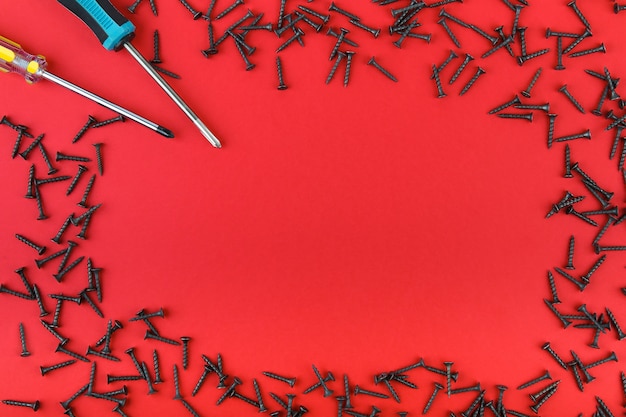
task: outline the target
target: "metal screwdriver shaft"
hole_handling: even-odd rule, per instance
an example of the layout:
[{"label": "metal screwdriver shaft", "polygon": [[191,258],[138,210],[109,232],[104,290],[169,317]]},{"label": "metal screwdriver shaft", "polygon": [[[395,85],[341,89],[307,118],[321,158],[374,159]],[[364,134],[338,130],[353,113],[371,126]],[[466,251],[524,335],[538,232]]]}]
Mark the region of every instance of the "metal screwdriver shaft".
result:
[{"label": "metal screwdriver shaft", "polygon": [[128,118],[166,137],[173,138],[174,134],[169,130],[160,125],[134,113],[99,96],[49,72],[43,71],[41,75],[45,79],[51,81],[87,98]]},{"label": "metal screwdriver shaft", "polygon": [[197,127],[205,138],[216,148],[221,148],[221,143],[209,129],[175,91],[161,76],[130,42],[125,42],[123,46],[157,83]]}]

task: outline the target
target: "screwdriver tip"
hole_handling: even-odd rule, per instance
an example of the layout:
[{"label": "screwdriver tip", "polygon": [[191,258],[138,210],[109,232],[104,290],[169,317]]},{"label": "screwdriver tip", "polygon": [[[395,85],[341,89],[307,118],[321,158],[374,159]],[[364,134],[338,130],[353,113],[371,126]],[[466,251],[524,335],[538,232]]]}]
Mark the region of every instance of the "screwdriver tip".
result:
[{"label": "screwdriver tip", "polygon": [[168,138],[174,138],[174,135],[172,131],[164,127],[160,126],[158,126],[156,130],[157,132],[158,133]]}]

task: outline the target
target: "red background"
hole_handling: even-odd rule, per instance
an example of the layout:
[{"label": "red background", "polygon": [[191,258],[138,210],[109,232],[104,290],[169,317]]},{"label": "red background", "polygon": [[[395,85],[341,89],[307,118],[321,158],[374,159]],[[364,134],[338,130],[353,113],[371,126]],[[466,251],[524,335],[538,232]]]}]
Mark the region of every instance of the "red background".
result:
[{"label": "red background", "polygon": [[[568,360],[573,348],[587,363],[623,349],[612,332],[600,338],[600,351],[589,348],[592,330],[563,330],[541,300],[550,297],[545,271],[565,264],[569,235],[576,235],[576,274],[583,275],[597,258],[590,244],[598,230],[562,213],[546,221],[545,215],[566,189],[583,194],[579,181],[563,179],[563,143],[546,148],[547,116],[536,111],[534,123],[500,119],[486,112],[525,88],[539,65],[545,69],[528,103],[551,103],[551,112],[558,113],[556,136],[592,129],[593,140],[572,142],[572,157],[604,187],[616,192],[614,203],[623,206],[624,186],[615,160],[607,160],[614,132],[603,132],[608,122],[591,114],[604,85],[582,71],[607,66],[616,78],[624,68],[624,14],[613,15],[611,2],[579,2],[595,34],[579,50],[606,43],[608,54],[565,60],[567,71],[554,71],[556,38],[545,39],[545,28],[582,33],[584,28],[565,1],[539,1],[521,11],[520,26],[527,26],[528,51],[551,48],[551,52],[520,67],[504,50],[473,62],[453,86],[446,82],[462,59],[457,59],[441,74],[448,97],[438,100],[429,68],[442,62],[454,46],[437,22],[437,8],[421,12],[419,33],[433,33],[431,44],[410,38],[397,50],[385,29],[392,22],[388,8],[366,2],[338,4],[359,14],[368,25],[385,28],[377,40],[333,14],[330,26],[347,26],[358,43],[349,87],[342,87],[343,69],[327,87],[324,82],[332,64],[327,57],[336,40],[306,28],[305,49],[294,44],[281,53],[288,90],[276,91],[275,49],[283,42],[267,32],[249,34],[257,67],[248,73],[233,44],[225,41],[217,55],[206,59],[198,52],[208,46],[205,21],[194,21],[179,2],[156,0],[159,16],[153,16],[145,0],[131,16],[121,1],[114,2],[138,27],[135,46],[151,59],[153,30],[160,30],[164,67],[183,76],[170,82],[222,141],[223,149],[213,149],[126,52],[106,52],[84,25],[55,2],[2,2],[0,34],[19,42],[27,51],[47,55],[50,71],[174,130],[177,139],[165,139],[132,122],[90,131],[76,145],[70,142],[90,113],[100,120],[115,116],[109,111],[47,81],[29,87],[16,75],[2,75],[0,112],[42,134],[48,151],[93,156],[92,143],[103,142],[104,176],[97,178],[89,201],[103,204],[73,255],[89,256],[102,271],[105,319],[122,319],[125,327],[113,338],[113,354],[123,359],[119,364],[98,360],[96,391],[110,391],[105,375],[136,372],[124,350],[135,345],[139,358],[151,364],[152,349],[159,349],[164,384],[149,398],[144,382],[129,382],[128,416],[186,414],[181,404],[173,400],[172,363],[180,363],[180,348],[143,340],[145,325],[127,322],[139,309],[166,309],[166,320],[153,320],[165,337],[192,336],[190,369],[181,372],[182,393],[201,415],[251,415],[256,410],[233,399],[216,408],[215,375],[194,399],[190,394],[202,370],[201,352],[214,359],[221,351],[226,373],[244,380],[241,392],[253,397],[252,378],[259,379],[268,409],[279,409],[267,392],[283,395],[290,389],[261,375],[265,370],[298,377],[296,404],[306,404],[313,416],[334,415],[337,402],[300,392],[316,381],[310,364],[370,389],[373,375],[415,362],[420,357],[434,367],[449,359],[460,374],[456,388],[480,382],[491,400],[497,397],[496,383],[508,385],[505,406],[530,414],[528,394],[513,388],[548,369],[561,383],[558,393],[540,410],[542,415],[592,414],[597,394],[618,414],[623,399],[618,375],[624,361],[594,368],[596,380],[579,393],[571,373],[560,369],[540,347],[547,340]],[[33,262],[35,252],[12,237],[18,232],[48,246],[48,254],[59,249],[50,240],[70,212],[82,213],[76,204],[88,179],[85,175],[74,194],[65,198],[66,183],[45,185],[41,190],[49,220],[38,222],[35,202],[23,198],[30,162],[10,159],[15,133],[2,125],[0,256],[2,283],[17,290],[21,284],[13,270],[21,266],[44,293],[75,294],[87,285],[84,263],[61,284],[54,282],[55,261],[38,271]],[[35,303],[2,296],[0,397],[42,401],[43,415],[62,415],[59,404],[88,381],[89,365],[83,363],[40,377],[39,367],[67,359],[54,351],[57,341],[40,326]],[[593,312],[609,306],[626,327],[626,308],[618,287],[624,286],[624,255],[611,253],[583,294],[557,275],[562,310],[572,311],[584,301]],[[403,403],[355,398],[356,411],[367,412],[376,403],[386,416],[401,410],[420,414],[432,391],[433,382],[446,380],[421,369],[409,373],[420,389],[397,388]],[[60,331],[73,339],[67,347],[82,353],[106,330],[106,323],[85,306],[63,305]],[[514,14],[500,1],[447,5],[452,14],[488,30],[503,24],[508,33]],[[449,23],[464,48],[455,51],[480,57],[491,45],[475,33]],[[115,404],[81,396],[73,405],[77,415],[103,415]],[[474,396],[437,397],[431,415],[466,409]],[[249,0],[245,6],[266,16],[261,22],[276,21],[278,2]],[[588,111],[583,117],[557,90],[564,82]],[[400,80],[395,84],[364,63],[373,55]],[[18,322],[25,324],[31,357],[19,357]],[[464,97],[457,95],[479,65],[488,71]],[[240,9],[215,24],[217,36],[244,11]],[[610,244],[624,244],[624,226],[606,233]],[[76,163],[56,163],[62,175],[75,175]],[[32,153],[40,178],[46,171],[39,154]],[[330,3],[319,0],[307,5],[322,12]],[[27,415],[30,410],[10,409],[12,415]],[[597,208],[589,196],[582,208]],[[194,2],[194,7],[205,11],[207,2]],[[217,13],[231,3],[217,1]],[[341,396],[341,382],[330,385]],[[55,304],[46,296],[50,312]]]}]

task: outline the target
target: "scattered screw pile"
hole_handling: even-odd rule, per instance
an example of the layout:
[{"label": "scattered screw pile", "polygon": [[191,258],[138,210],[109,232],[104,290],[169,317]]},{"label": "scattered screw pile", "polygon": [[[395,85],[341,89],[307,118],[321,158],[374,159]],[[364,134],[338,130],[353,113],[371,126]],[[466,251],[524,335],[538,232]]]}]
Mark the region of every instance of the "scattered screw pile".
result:
[{"label": "scattered screw pile", "polygon": [[[37,147],[50,177],[59,170],[48,158],[43,134],[35,137],[26,126],[15,124],[5,115],[0,123],[16,132],[15,142],[10,146],[10,158],[19,156],[30,162],[25,198],[34,199],[39,221],[48,219],[45,210],[53,201],[45,189],[47,183],[69,181],[66,196],[72,198],[74,189],[83,189],[82,197],[76,204],[83,210],[80,214],[70,213],[51,240],[59,249],[52,253],[36,239],[15,234],[16,240],[37,252],[36,268],[47,270],[57,282],[86,274],[86,287],[75,296],[42,293],[29,279],[28,266],[15,270],[25,290],[17,291],[0,283],[0,293],[37,303],[41,324],[59,343],[56,349],[66,360],[40,367],[41,375],[60,372],[81,362],[91,362],[89,380],[60,403],[66,415],[73,415],[72,402],[82,395],[115,404],[114,412],[124,416],[128,392],[126,385],[106,393],[94,390],[105,377],[102,369],[109,362],[129,362],[137,372],[125,375],[106,374],[106,384],[125,382],[144,386],[148,395],[161,391],[160,384],[172,384],[175,400],[193,416],[206,415],[189,402],[179,383],[184,373],[174,363],[172,378],[163,379],[158,350],[153,350],[152,360],[140,361],[132,347],[125,350],[114,342],[114,334],[123,331],[125,325],[119,320],[108,320],[104,334],[95,344],[84,340],[86,355],[66,347],[70,340],[63,335],[62,314],[67,310],[87,308],[103,319],[102,267],[95,267],[91,257],[76,256],[74,249],[80,245],[68,236],[80,227],[76,237],[85,240],[93,217],[105,206],[91,203],[89,197],[97,176],[103,176],[102,143],[94,143],[89,155],[75,155],[57,151],[54,163],[73,166],[74,175],[43,178],[34,161]],[[597,257],[591,267],[580,270],[576,250],[586,244],[572,234],[564,248],[564,260],[547,272],[548,283],[544,303],[566,330],[576,329],[589,334],[589,348],[600,349],[601,335],[623,340],[626,336],[610,306],[595,311],[584,304],[567,303],[558,293],[560,285],[572,285],[582,293],[600,274],[609,253],[626,252],[626,239],[620,224],[626,221],[625,210],[612,203],[615,193],[606,189],[571,156],[570,145],[565,144],[565,178],[584,187],[589,193],[581,196],[567,191],[553,203],[546,217],[570,215],[583,227],[594,227],[598,230],[591,245]],[[329,53],[331,68],[325,84],[331,83],[341,64],[344,69],[343,86],[348,86],[355,55],[365,56],[345,47],[359,48],[357,34],[379,38],[382,29],[365,24],[355,11],[333,3],[327,8],[289,4],[284,0],[278,5],[276,22],[261,23],[264,17],[249,10],[216,39],[212,22],[240,12],[245,1],[239,0],[226,4],[212,0],[205,15],[183,0],[179,0],[193,19],[208,22],[208,48],[201,52],[206,59],[216,54],[222,42],[233,41],[248,71],[256,67],[250,59],[256,48],[247,43],[246,35],[254,31],[273,32],[282,42],[276,51],[278,90],[287,90],[280,53],[298,43],[303,46],[310,30],[320,33],[331,20],[342,19],[351,27],[328,28],[324,35],[334,38]],[[490,391],[479,383],[464,387],[453,386],[459,377],[453,362],[430,364],[420,360],[402,368],[382,371],[373,376],[374,385],[384,385],[378,390],[371,390],[352,383],[347,374],[338,379],[328,370],[325,376],[313,363],[310,378],[317,382],[303,390],[303,394],[320,393],[326,398],[336,394],[337,416],[376,417],[382,410],[371,404],[371,411],[356,412],[353,403],[371,397],[401,403],[401,394],[419,388],[409,378],[409,372],[425,372],[437,378],[425,398],[423,415],[447,397],[462,395],[472,400],[459,414],[464,417],[481,417],[488,411],[497,417],[509,415],[525,417],[523,412],[507,408],[504,399],[507,386],[497,385],[497,396],[489,400]],[[461,0],[443,0],[429,5],[420,0],[411,0],[396,8],[396,0],[377,1],[377,7],[388,6],[393,22],[388,28],[397,48],[408,48],[413,39],[430,43],[432,34],[413,32],[422,25],[417,20],[420,11],[441,6],[438,24],[454,46],[461,50],[461,41],[455,31],[470,31],[488,41],[486,49],[479,59],[484,60],[495,54],[508,53],[520,66],[550,52],[550,48],[527,51],[526,28],[518,25],[528,4],[521,0],[516,4],[503,0],[512,13],[511,27],[504,25],[489,32],[450,13],[442,7]],[[200,352],[190,336],[162,335],[155,323],[166,318],[165,310],[151,311],[140,309],[128,322],[142,322],[146,327],[145,337],[164,349],[180,349],[181,369],[188,370],[190,357],[199,356],[203,360],[190,397],[198,395],[208,381],[214,379],[221,390],[217,405],[234,398],[249,404],[256,413],[270,411],[271,416],[303,417],[310,410],[300,403],[301,397],[291,393],[280,395],[266,391],[258,380],[244,381],[236,376],[226,374],[222,356],[218,353],[214,360]],[[519,98],[529,99],[544,70],[539,68],[524,91],[509,93],[507,100],[488,112],[502,119],[519,119],[534,123],[536,116],[547,119],[547,147],[552,148],[556,143],[592,139],[590,130],[572,133],[560,126],[548,103],[526,103]],[[564,59],[606,52],[605,43],[586,49],[577,49],[592,37],[591,24],[574,0],[566,4],[582,25],[579,34],[546,29],[546,38],[556,38],[556,70],[565,70]],[[581,390],[596,379],[589,370],[618,361],[615,351],[600,357],[556,350],[547,342],[540,346],[557,366],[571,373],[571,382]],[[431,64],[437,99],[447,97],[444,86],[451,86],[477,58],[465,52],[451,50],[442,64]],[[549,371],[519,385],[517,392],[543,385],[528,394],[532,402],[529,408],[535,414],[557,394],[562,380],[553,380]],[[616,91],[619,81],[605,66],[601,71],[585,70],[591,77],[603,82],[600,100],[591,114],[600,117],[612,101],[622,110],[625,102]],[[608,159],[615,159],[621,142],[622,148],[617,164],[626,184],[626,139],[621,135],[626,126],[626,115],[619,116],[608,110],[606,130],[615,132]],[[89,116],[70,143],[74,144],[89,137],[90,130],[125,120],[121,116],[99,122]],[[372,55],[360,60],[394,82],[398,81],[384,59],[384,66]],[[555,99],[566,99],[582,114],[586,114],[584,105],[564,86],[553,91]],[[267,371],[262,375],[294,389],[302,378]],[[458,94],[465,95],[487,71],[477,64]],[[20,356],[30,356],[26,327],[19,322]],[[596,395],[596,416],[611,416],[616,414]],[[39,409],[41,403],[4,399],[5,405]],[[154,64],[161,64],[159,33],[154,31]],[[462,60],[444,84],[443,72],[451,62],[463,56]],[[254,399],[242,394],[242,386],[253,386]],[[136,0],[127,10],[135,14],[142,0]],[[594,201],[595,209],[580,209],[583,202]],[[612,11],[618,15],[626,6],[613,3]],[[622,371],[619,379],[626,398],[626,378]],[[50,312],[46,305],[49,297],[55,301],[54,312]],[[153,14],[158,15],[155,0],[148,0]],[[86,173],[97,170],[86,183]],[[177,75],[155,66],[161,72],[173,76]],[[274,401],[270,405],[264,401],[268,396]],[[409,412],[401,411],[399,417],[406,417]],[[216,3],[222,11],[214,14]],[[508,113],[509,109],[526,111]]]}]

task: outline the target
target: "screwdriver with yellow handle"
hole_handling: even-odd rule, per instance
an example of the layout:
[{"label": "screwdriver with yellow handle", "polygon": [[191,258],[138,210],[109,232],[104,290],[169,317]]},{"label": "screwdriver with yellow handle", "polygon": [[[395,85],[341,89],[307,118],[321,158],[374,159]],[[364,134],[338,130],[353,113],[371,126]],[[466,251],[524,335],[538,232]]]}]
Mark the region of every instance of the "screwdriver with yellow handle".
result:
[{"label": "screwdriver with yellow handle", "polygon": [[120,51],[124,47],[131,55],[157,83],[196,126],[207,140],[216,148],[221,148],[221,143],[217,138],[165,80],[160,75],[152,66],[135,48],[130,42],[135,36],[135,26],[112,5],[109,0],[57,0],[79,18],[92,30],[106,50]]},{"label": "screwdriver with yellow handle", "polygon": [[37,82],[43,78],[65,87],[106,107],[157,132],[158,133],[169,138],[174,138],[173,133],[169,130],[126,109],[113,103],[62,78],[46,71],[47,62],[44,56],[40,55],[33,55],[23,50],[20,45],[6,38],[0,36],[0,71],[7,72],[14,72],[23,76],[28,83],[33,83]]}]

